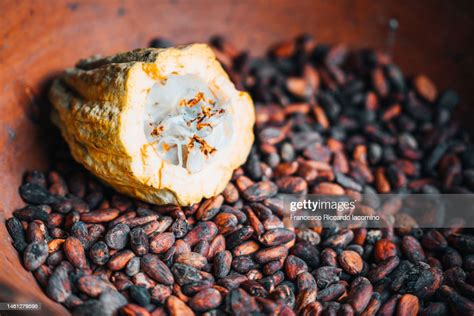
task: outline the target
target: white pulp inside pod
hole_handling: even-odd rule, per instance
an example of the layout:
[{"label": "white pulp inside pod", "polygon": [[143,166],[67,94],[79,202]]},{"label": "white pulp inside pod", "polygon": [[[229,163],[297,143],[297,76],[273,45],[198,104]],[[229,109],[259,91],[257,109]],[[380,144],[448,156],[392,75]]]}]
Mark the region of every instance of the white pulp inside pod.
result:
[{"label": "white pulp inside pod", "polygon": [[171,75],[165,80],[156,82],[148,93],[145,109],[144,129],[147,140],[154,145],[161,158],[167,162],[185,168],[191,173],[200,172],[225,146],[232,134],[231,117],[227,110],[228,103],[223,96],[217,97],[204,80],[195,75]]}]

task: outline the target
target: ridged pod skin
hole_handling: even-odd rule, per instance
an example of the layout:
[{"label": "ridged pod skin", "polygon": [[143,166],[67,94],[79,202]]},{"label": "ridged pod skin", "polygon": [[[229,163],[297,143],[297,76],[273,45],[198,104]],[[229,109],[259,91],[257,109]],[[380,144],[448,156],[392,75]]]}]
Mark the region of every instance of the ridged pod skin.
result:
[{"label": "ridged pod skin", "polygon": [[[194,44],[187,46],[163,49],[148,48],[131,51],[104,58],[93,57],[79,62],[75,68],[69,69],[53,83],[49,96],[53,105],[52,120],[60,129],[63,136],[69,145],[74,158],[97,176],[120,192],[154,204],[169,204],[189,205],[198,202],[203,198],[209,198],[223,191],[231,177],[233,170],[245,162],[254,139],[253,128],[255,117],[253,102],[248,94],[237,90],[217,60],[212,50],[206,44]],[[220,98],[225,99],[229,105],[226,111],[231,116],[232,132],[225,147],[215,153],[215,157],[200,171],[191,174],[186,168],[164,161],[146,136],[143,126],[146,101],[151,88],[159,81],[164,82],[169,75],[189,75],[198,76],[213,92],[218,91]]]}]

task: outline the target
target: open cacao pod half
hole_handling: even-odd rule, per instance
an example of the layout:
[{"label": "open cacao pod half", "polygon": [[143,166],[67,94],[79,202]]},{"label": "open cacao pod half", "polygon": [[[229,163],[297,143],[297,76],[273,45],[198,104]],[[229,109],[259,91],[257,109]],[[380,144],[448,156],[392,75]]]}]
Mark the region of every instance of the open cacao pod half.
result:
[{"label": "open cacao pod half", "polygon": [[187,46],[163,49],[140,49],[104,58],[94,57],[79,62],[75,68],[66,70],[64,74],[54,82],[50,92],[50,99],[54,106],[52,118],[70,147],[73,157],[93,173],[120,192],[154,204],[176,203],[182,205],[188,205],[220,193],[231,178],[233,170],[244,163],[254,140],[253,129],[255,118],[253,102],[248,94],[237,90],[217,60],[212,50],[205,44],[194,44]]}]

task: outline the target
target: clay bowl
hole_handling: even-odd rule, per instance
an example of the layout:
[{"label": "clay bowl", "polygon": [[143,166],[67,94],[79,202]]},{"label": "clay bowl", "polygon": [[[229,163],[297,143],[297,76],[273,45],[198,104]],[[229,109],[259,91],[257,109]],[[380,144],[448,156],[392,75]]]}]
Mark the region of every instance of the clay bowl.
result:
[{"label": "clay bowl", "polygon": [[[474,3],[470,0],[451,2],[438,0],[424,1],[294,1],[290,0],[256,1],[123,1],[24,1],[2,0],[0,4],[0,104],[0,226],[0,302],[39,302],[43,304],[42,314],[67,314],[66,310],[46,297],[30,273],[24,270],[7,234],[4,223],[14,209],[24,205],[18,196],[17,189],[24,171],[35,168],[46,169],[48,165],[48,150],[52,132],[42,115],[48,105],[43,98],[49,79],[64,68],[73,65],[78,59],[94,54],[106,54],[146,46],[151,38],[161,36],[179,43],[206,41],[214,34],[226,35],[239,48],[248,50],[253,54],[261,54],[268,45],[305,32],[315,35],[318,41],[330,43],[344,43],[356,47],[372,47],[388,51],[406,74],[426,73],[441,88],[453,88],[460,92],[465,105],[459,108],[459,116],[468,122],[474,109],[464,106],[474,102],[474,93],[472,89],[474,68],[472,32]],[[389,35],[389,19],[397,19],[399,27],[394,37]]]}]

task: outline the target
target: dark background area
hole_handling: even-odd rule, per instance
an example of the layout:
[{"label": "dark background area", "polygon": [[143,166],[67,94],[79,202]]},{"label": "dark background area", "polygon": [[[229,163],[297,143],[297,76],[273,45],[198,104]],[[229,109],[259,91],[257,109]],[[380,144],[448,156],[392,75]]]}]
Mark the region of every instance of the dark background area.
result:
[{"label": "dark background area", "polygon": [[[79,59],[95,54],[108,54],[146,46],[153,37],[165,37],[177,43],[206,41],[214,34],[224,35],[232,41],[237,48],[248,50],[254,55],[263,54],[269,45],[291,38],[304,32],[314,35],[319,43],[344,43],[352,47],[370,47],[391,52],[396,63],[400,65],[405,74],[425,74],[434,80],[439,90],[450,87],[460,92],[462,103],[457,114],[467,128],[474,130],[472,124],[474,96],[474,2],[431,0],[373,1],[369,0],[349,1],[294,1],[290,0],[200,1],[183,0],[165,1],[68,1],[0,0],[0,219],[1,224],[21,202],[16,190],[26,169],[46,167],[48,136],[38,122],[38,116],[44,106],[43,93],[49,78],[66,67],[71,66]],[[44,301],[43,312],[66,313],[63,308],[45,298],[31,275],[21,268],[6,233],[5,226],[0,224],[0,246],[4,255],[0,257],[0,301]],[[388,23],[392,20],[398,21],[398,29],[391,46]]]}]

